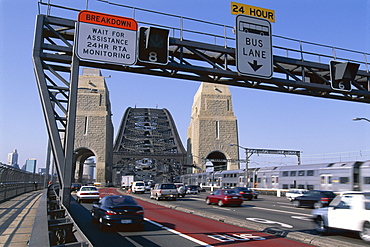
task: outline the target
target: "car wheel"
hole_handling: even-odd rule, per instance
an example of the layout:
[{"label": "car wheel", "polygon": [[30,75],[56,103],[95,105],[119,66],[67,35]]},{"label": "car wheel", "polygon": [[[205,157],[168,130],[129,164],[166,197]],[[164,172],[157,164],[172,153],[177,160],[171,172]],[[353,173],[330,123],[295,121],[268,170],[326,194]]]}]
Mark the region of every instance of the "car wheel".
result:
[{"label": "car wheel", "polygon": [[102,231],[106,231],[107,230],[107,226],[103,223],[103,220],[100,216],[99,221],[99,229]]},{"label": "car wheel", "polygon": [[323,206],[324,205],[320,202],[316,202],[313,204],[313,208],[318,209],[318,208],[322,208]]},{"label": "car wheel", "polygon": [[251,199],[253,198],[248,198],[249,201],[253,200]]},{"label": "car wheel", "polygon": [[156,196],[155,198],[158,202],[160,199],[160,198],[156,193]]},{"label": "car wheel", "polygon": [[210,199],[208,197],[206,200],[206,204],[209,205],[211,204]]},{"label": "car wheel", "polygon": [[258,199],[258,196],[255,196],[254,199]]},{"label": "car wheel", "polygon": [[219,199],[218,204],[219,208],[220,207],[224,206],[224,204],[221,199],[220,201]]},{"label": "car wheel", "polygon": [[291,203],[293,203],[294,207],[298,207],[296,208],[300,207],[300,202],[296,200],[295,200]]},{"label": "car wheel", "polygon": [[318,233],[323,234],[328,234],[329,232],[328,228],[325,224],[324,220],[320,217],[318,217],[314,220],[315,224],[315,229]]},{"label": "car wheel", "polygon": [[363,227],[362,231],[359,232],[359,237],[363,240],[367,242],[370,242],[370,224],[369,222],[365,222],[363,226]]}]

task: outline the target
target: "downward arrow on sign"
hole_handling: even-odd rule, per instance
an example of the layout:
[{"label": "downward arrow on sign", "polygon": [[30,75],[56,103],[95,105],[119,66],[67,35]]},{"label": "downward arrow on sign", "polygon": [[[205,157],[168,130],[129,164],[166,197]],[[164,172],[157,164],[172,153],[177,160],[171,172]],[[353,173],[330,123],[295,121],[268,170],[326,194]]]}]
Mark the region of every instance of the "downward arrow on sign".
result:
[{"label": "downward arrow on sign", "polygon": [[258,64],[257,60],[253,60],[253,64],[250,62],[248,62],[250,66],[251,66],[254,71],[256,71],[264,65],[258,65]]}]

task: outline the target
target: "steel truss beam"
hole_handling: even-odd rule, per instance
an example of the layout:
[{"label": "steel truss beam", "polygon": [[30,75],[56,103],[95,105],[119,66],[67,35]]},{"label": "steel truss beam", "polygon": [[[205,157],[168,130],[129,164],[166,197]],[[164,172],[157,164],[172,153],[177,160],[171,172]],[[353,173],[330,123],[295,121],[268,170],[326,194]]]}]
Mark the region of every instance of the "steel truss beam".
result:
[{"label": "steel truss beam", "polygon": [[66,156],[73,154],[73,150],[66,150],[67,144],[75,134],[67,133],[68,121],[74,118],[71,107],[75,107],[75,102],[71,102],[71,77],[77,75],[79,66],[144,74],[189,80],[225,84],[234,86],[251,88],[295,94],[366,103],[370,103],[370,94],[369,89],[370,73],[363,71],[358,71],[350,92],[345,92],[333,90],[330,85],[330,75],[329,64],[324,64],[278,56],[273,56],[274,73],[272,79],[258,79],[250,77],[242,76],[236,72],[235,57],[235,49],[228,47],[209,44],[174,38],[170,38],[170,50],[169,63],[165,65],[159,65],[147,64],[139,62],[133,66],[124,66],[88,61],[75,61],[74,68],[72,67],[75,26],[76,21],[67,19],[42,15],[38,15],[36,24],[33,57],[34,68],[48,132],[57,168],[58,175],[61,182],[69,180],[64,175],[65,170],[71,169],[71,164],[66,164],[66,159],[72,160]]}]

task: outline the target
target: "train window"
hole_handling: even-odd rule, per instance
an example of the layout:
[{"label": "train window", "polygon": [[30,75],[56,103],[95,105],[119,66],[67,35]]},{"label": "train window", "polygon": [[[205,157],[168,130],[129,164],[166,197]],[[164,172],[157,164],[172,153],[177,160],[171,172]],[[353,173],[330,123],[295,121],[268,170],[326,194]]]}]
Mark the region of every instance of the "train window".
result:
[{"label": "train window", "polygon": [[298,189],[306,189],[304,187],[306,186],[303,184],[299,184],[298,187]]},{"label": "train window", "polygon": [[289,176],[289,172],[287,171],[283,171],[282,176],[285,177]]},{"label": "train window", "polygon": [[290,174],[290,176],[296,176],[296,171],[291,171]]},{"label": "train window", "polygon": [[308,170],[307,172],[307,176],[314,176],[314,170]]},{"label": "train window", "polygon": [[307,185],[307,190],[313,190],[314,189],[314,185]]},{"label": "train window", "polygon": [[348,184],[349,182],[349,177],[340,177],[339,179],[341,184]]},{"label": "train window", "polygon": [[303,169],[302,171],[298,171],[298,176],[305,176],[305,171]]},{"label": "train window", "polygon": [[370,184],[370,177],[364,177],[364,183],[366,184]]}]

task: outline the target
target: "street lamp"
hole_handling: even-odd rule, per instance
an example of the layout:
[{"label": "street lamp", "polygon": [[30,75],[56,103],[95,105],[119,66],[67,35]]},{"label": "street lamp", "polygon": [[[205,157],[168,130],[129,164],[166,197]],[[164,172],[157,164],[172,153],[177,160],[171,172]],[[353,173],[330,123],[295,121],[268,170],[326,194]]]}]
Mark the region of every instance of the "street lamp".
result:
[{"label": "street lamp", "polygon": [[237,144],[229,144],[229,146],[236,146],[245,150],[246,158],[246,166],[244,172],[244,186],[246,187],[250,187],[248,186],[249,184],[249,177],[248,172],[249,160],[250,156],[254,153],[251,153],[249,156],[248,152],[248,148],[243,147]]},{"label": "street lamp", "polygon": [[357,118],[353,118],[353,121],[357,121],[364,120],[370,122],[370,120],[366,118],[358,117]]}]

